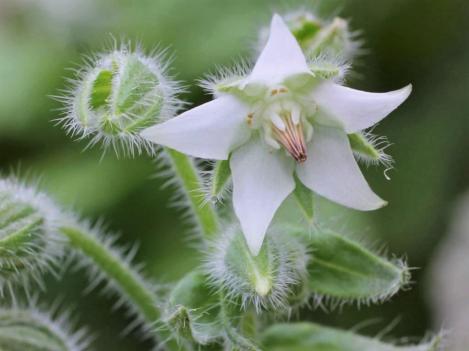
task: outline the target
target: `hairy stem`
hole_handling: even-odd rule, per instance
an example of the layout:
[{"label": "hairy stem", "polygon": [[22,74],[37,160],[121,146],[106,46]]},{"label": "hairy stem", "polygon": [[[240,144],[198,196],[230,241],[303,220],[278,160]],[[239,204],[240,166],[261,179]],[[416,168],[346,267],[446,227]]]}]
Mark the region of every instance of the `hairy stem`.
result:
[{"label": "hairy stem", "polygon": [[201,229],[205,239],[212,239],[217,232],[219,223],[217,215],[212,205],[205,200],[206,196],[202,189],[202,181],[198,172],[191,158],[179,152],[172,149],[166,148],[166,151],[171,161],[174,170],[180,179],[194,215]]},{"label": "hairy stem", "polygon": [[[161,316],[161,312],[157,306],[157,296],[148,288],[140,275],[130,267],[123,262],[121,258],[100,242],[96,236],[74,227],[60,227],[60,233],[68,238],[69,244],[75,249],[79,251],[93,262],[107,278],[113,281],[142,316],[149,325],[153,325]],[[169,339],[169,334],[163,330],[158,333],[159,339],[165,341],[165,347],[170,350],[178,350],[177,344]]]}]

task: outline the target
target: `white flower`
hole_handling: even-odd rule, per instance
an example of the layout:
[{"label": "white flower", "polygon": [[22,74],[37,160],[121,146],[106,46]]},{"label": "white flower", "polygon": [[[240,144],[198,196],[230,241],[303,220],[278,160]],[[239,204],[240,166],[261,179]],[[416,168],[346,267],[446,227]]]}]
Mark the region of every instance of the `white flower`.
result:
[{"label": "white flower", "polygon": [[359,91],[317,78],[309,68],[302,50],[280,16],[274,15],[271,25],[269,40],[248,77],[221,87],[215,99],[188,111],[175,118],[144,130],[142,136],[147,139],[196,157],[221,160],[229,158],[233,179],[233,198],[234,208],[251,251],[255,256],[259,252],[266,231],[277,209],[295,187],[294,174],[308,187],[318,194],[338,203],[359,210],[373,210],[383,206],[387,203],[373,193],[363,176],[354,158],[347,135],[371,127],[400,105],[410,94],[411,86],[389,93],[371,93]]}]

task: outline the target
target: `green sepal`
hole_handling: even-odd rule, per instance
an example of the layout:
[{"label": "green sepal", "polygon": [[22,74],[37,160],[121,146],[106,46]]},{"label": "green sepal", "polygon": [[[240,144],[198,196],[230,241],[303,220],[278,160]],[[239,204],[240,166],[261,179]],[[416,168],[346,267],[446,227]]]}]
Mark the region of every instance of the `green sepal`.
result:
[{"label": "green sepal", "polygon": [[293,193],[297,203],[302,212],[304,216],[310,224],[313,223],[314,215],[314,207],[313,192],[308,188],[299,180],[297,176],[295,176],[295,181],[296,185]]},{"label": "green sepal", "polygon": [[277,324],[270,327],[263,333],[262,340],[262,344],[265,350],[274,351],[379,351],[435,351],[440,350],[442,341],[441,336],[436,336],[432,340],[418,345],[400,346],[385,343],[375,338],[361,336],[349,331],[326,327],[311,323],[293,323],[291,324]]},{"label": "green sepal", "polygon": [[229,160],[222,160],[216,162],[214,166],[211,180],[210,189],[210,197],[215,200],[221,198],[231,178],[231,172],[229,164]]},{"label": "green sepal", "polygon": [[343,72],[343,68],[337,64],[331,62],[325,61],[321,61],[312,62],[309,66],[310,71],[317,77],[324,80],[329,80],[335,78],[340,77]]},{"label": "green sepal", "polygon": [[309,243],[312,254],[312,258],[308,266],[309,280],[309,289],[317,295],[339,300],[363,302],[376,302],[384,300],[393,295],[401,288],[409,283],[410,275],[408,268],[402,261],[397,260],[393,262],[377,255],[353,240],[332,232],[311,233]]},{"label": "green sepal", "polygon": [[375,148],[375,147],[363,134],[359,133],[355,133],[351,134],[348,134],[348,137],[352,150],[359,155],[367,159],[374,161],[379,161],[381,158],[381,152]]},{"label": "green sepal", "polygon": [[116,88],[114,106],[116,110],[115,113],[118,114],[124,113],[135,107],[158,83],[158,79],[154,73],[137,57],[134,55],[126,56],[121,63],[120,71],[119,84]]},{"label": "green sepal", "polygon": [[92,109],[96,110],[103,106],[107,104],[112,91],[112,81],[114,73],[112,71],[104,69],[105,70],[100,71],[97,76],[93,84],[91,92],[90,104]]},{"label": "green sepal", "polygon": [[219,322],[218,317],[220,313],[220,307],[219,296],[208,286],[206,278],[201,272],[191,272],[181,279],[172,290],[169,297],[167,309],[164,318],[165,322],[175,334],[175,338],[202,345],[207,345],[223,338],[223,325]]},{"label": "green sepal", "polygon": [[234,276],[238,277],[240,282],[254,293],[261,297],[268,296],[276,279],[275,274],[278,270],[275,253],[271,251],[275,248],[268,240],[265,240],[259,253],[257,256],[253,256],[247,245],[243,235],[239,234],[233,236],[225,254],[225,264]]},{"label": "green sepal", "polygon": [[311,71],[310,73],[300,73],[292,75],[288,77],[283,81],[283,85],[296,93],[304,94],[309,93],[322,81]]},{"label": "green sepal", "polygon": [[314,38],[321,29],[322,25],[319,21],[308,19],[304,19],[297,27],[292,29],[292,33],[295,37],[302,48],[305,49],[310,41],[314,39]]}]

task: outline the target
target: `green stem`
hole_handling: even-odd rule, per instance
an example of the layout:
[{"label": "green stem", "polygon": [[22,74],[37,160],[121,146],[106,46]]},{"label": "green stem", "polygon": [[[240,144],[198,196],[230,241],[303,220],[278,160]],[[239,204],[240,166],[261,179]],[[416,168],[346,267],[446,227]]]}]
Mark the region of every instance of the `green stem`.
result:
[{"label": "green stem", "polygon": [[[157,299],[156,295],[147,287],[142,277],[130,267],[124,263],[121,257],[102,244],[96,236],[74,227],[61,227],[59,232],[67,238],[70,245],[75,249],[79,251],[93,262],[108,279],[113,281],[124,294],[126,297],[151,326],[161,317],[161,312],[156,305]],[[165,345],[168,350],[179,350],[177,344],[173,341],[168,341]],[[163,330],[158,333],[160,340],[168,340],[170,335]]]},{"label": "green stem", "polygon": [[203,190],[202,181],[198,172],[191,158],[179,152],[172,149],[166,148],[166,151],[171,161],[174,170],[179,177],[191,207],[205,239],[213,239],[215,234],[217,233],[219,224],[218,217],[211,203],[206,201],[206,195]]}]

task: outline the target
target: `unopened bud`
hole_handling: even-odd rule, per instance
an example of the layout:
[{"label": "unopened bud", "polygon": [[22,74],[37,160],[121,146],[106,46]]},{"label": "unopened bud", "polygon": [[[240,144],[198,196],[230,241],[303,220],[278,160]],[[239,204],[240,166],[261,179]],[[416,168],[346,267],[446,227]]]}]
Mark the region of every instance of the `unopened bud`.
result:
[{"label": "unopened bud", "polygon": [[109,53],[100,54],[84,69],[80,70],[69,95],[61,99],[66,103],[65,116],[63,120],[66,129],[73,135],[84,137],[90,136],[92,144],[103,141],[104,146],[112,145],[116,151],[118,146],[131,153],[145,149],[150,152],[152,149],[149,143],[139,136],[139,132],[163,119],[171,117],[178,108],[181,103],[174,97],[180,90],[177,83],[169,79],[166,73],[166,66],[161,55],[146,56],[140,50],[132,51],[126,45]]}]

